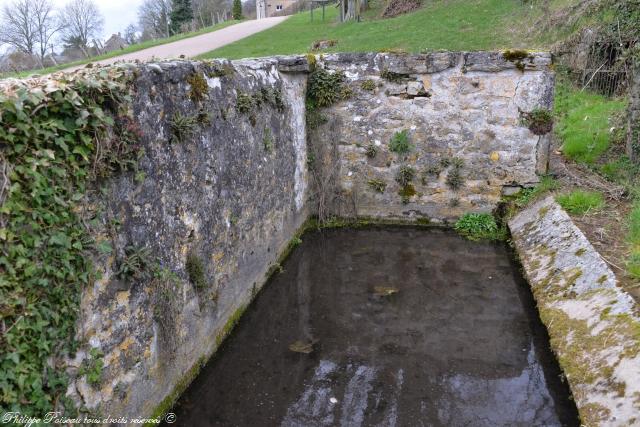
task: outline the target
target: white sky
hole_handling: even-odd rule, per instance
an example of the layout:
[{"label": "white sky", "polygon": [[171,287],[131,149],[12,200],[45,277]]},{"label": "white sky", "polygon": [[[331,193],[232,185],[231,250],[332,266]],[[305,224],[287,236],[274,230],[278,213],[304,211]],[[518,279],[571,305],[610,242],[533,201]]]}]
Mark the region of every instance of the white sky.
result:
[{"label": "white sky", "polygon": [[[98,6],[104,18],[104,27],[101,37],[104,41],[114,33],[121,32],[131,23],[137,23],[137,13],[138,7],[142,4],[143,0],[94,0]],[[51,0],[56,7],[62,7],[70,0]],[[0,0],[0,8],[12,1],[10,0]]]}]

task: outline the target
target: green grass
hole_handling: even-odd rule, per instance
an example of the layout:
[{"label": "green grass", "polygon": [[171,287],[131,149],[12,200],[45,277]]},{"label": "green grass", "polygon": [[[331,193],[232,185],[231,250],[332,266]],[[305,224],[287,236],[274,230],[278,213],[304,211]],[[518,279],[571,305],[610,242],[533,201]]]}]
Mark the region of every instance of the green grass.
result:
[{"label": "green grass", "polygon": [[457,232],[471,240],[505,240],[507,235],[505,228],[498,225],[495,219],[491,214],[475,213],[468,213],[460,217],[454,226],[454,227]]},{"label": "green grass", "polygon": [[628,229],[627,240],[630,246],[630,255],[627,261],[626,265],[629,275],[635,279],[640,279],[640,202],[636,201],[628,218]]},{"label": "green grass", "polygon": [[151,40],[129,46],[123,49],[113,51],[108,53],[55,66],[37,70],[33,70],[14,73],[4,73],[0,74],[0,78],[15,77],[21,78],[36,74],[42,75],[51,73],[69,68],[107,59],[153,47],[197,36],[221,29],[240,22],[236,20],[231,20],[220,24],[203,28],[196,31],[176,35],[166,38]]},{"label": "green grass", "polygon": [[[298,54],[307,52],[314,41],[322,39],[334,39],[339,42],[326,52],[355,52],[397,50],[412,52],[441,49],[452,50],[481,50],[513,47],[516,39],[522,41],[522,34],[514,34],[513,29],[519,23],[527,9],[520,0],[457,0],[443,1],[425,0],[425,6],[416,12],[385,20],[366,20],[362,22],[349,22],[340,24],[336,22],[338,11],[333,7],[327,7],[327,16],[324,22],[318,19],[319,14],[314,12],[314,22],[310,22],[309,11],[294,15],[281,24],[257,34],[200,56],[199,58],[223,57],[233,59],[248,57],[258,57],[279,54]],[[372,16],[365,13],[365,19]]]},{"label": "green grass", "polygon": [[525,207],[533,201],[538,199],[542,196],[549,192],[557,189],[560,187],[560,183],[551,176],[543,176],[539,184],[532,188],[523,189],[513,200],[517,208]]},{"label": "green grass", "polygon": [[608,150],[612,137],[611,131],[612,125],[612,117],[626,108],[626,102],[621,99],[613,99],[585,91],[581,91],[561,81],[558,85],[556,91],[555,111],[556,119],[556,132],[562,142],[562,152],[569,158],[587,164],[592,164]]},{"label": "green grass", "polygon": [[598,192],[578,190],[574,190],[574,191],[556,196],[557,202],[568,212],[575,215],[581,215],[598,210],[604,206],[605,202],[602,194]]}]

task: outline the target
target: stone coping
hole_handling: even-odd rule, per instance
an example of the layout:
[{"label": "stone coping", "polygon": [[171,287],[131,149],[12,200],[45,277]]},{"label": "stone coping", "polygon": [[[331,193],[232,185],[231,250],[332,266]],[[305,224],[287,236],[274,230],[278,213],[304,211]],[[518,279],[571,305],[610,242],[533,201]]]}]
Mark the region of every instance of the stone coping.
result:
[{"label": "stone coping", "polygon": [[541,318],[550,335],[552,348],[556,354],[570,386],[583,424],[587,426],[627,426],[640,424],[640,319],[637,305],[630,295],[618,286],[615,276],[603,259],[552,196],[539,201],[522,211],[509,221],[509,226],[527,278],[533,291]]}]

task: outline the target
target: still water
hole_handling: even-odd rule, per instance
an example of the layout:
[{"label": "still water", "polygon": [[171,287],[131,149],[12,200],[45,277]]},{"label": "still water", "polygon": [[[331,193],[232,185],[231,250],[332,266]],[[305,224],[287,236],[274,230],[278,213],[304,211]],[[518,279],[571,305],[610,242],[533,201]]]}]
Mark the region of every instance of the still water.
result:
[{"label": "still water", "polygon": [[255,300],[231,335],[174,407],[176,425],[194,426],[577,426],[577,413],[548,344],[548,338],[536,311],[530,291],[506,244],[468,241],[445,229],[383,228],[310,232],[285,263],[283,272],[275,276]]}]

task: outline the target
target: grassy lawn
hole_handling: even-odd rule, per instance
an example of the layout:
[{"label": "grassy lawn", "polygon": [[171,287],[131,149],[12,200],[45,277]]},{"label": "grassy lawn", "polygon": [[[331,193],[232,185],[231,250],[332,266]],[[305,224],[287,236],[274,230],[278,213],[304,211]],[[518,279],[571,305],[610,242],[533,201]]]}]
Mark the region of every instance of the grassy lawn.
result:
[{"label": "grassy lawn", "polygon": [[556,132],[563,142],[562,148],[563,154],[574,160],[592,165],[609,149],[612,125],[611,118],[617,113],[624,111],[627,103],[621,99],[609,99],[603,96],[573,88],[566,83],[560,82],[556,90],[556,114],[560,119],[556,127]]},{"label": "grassy lawn", "polygon": [[167,38],[151,40],[129,46],[123,49],[110,52],[105,54],[60,65],[43,69],[26,71],[17,73],[10,73],[0,74],[0,78],[13,77],[26,77],[35,74],[48,74],[68,68],[85,64],[92,62],[103,60],[157,46],[185,39],[204,34],[221,29],[240,22],[241,21],[231,20],[220,24],[203,28],[192,32],[175,35]]},{"label": "grassy lawn", "polygon": [[374,13],[367,13],[363,22],[337,23],[338,10],[334,6],[328,7],[325,22],[320,21],[321,11],[314,12],[314,22],[310,21],[309,11],[294,15],[280,25],[200,56],[204,58],[223,57],[233,59],[281,54],[298,54],[308,52],[313,41],[324,39],[333,39],[338,41],[337,45],[326,52],[358,52],[371,51],[400,50],[411,52],[442,49],[451,50],[483,50],[513,47],[517,38],[520,44],[526,43],[521,34],[515,34],[514,29],[527,11],[520,0],[459,0],[441,1],[425,0],[425,6],[416,12],[390,19],[380,20],[373,19]]}]

